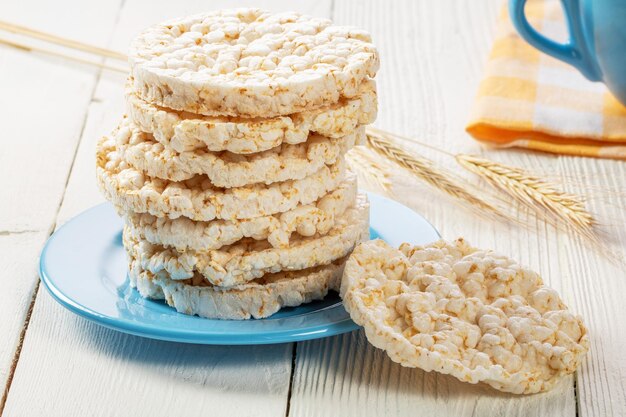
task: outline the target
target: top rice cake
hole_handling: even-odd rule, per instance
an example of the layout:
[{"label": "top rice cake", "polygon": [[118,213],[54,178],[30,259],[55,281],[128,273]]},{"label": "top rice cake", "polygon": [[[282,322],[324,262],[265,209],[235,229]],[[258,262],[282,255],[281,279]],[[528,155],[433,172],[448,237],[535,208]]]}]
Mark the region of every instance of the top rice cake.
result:
[{"label": "top rice cake", "polygon": [[326,106],[357,95],[362,82],[375,75],[379,65],[378,54],[368,33],[351,27],[333,26],[330,20],[306,16],[292,12],[273,14],[257,9],[236,9],[210,12],[172,20],[148,28],[132,41],[129,58],[135,91],[146,101],[173,109],[212,116],[273,117]]}]

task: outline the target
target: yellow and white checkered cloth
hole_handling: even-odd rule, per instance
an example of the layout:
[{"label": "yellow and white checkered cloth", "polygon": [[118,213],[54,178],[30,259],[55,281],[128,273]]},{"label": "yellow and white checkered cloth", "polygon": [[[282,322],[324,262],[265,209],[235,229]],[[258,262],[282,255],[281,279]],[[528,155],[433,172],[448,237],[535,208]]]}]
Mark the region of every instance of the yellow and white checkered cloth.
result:
[{"label": "yellow and white checkered cloth", "polygon": [[[486,68],[486,74],[480,85],[467,130],[474,138],[494,146],[505,147],[519,147],[554,153],[620,159],[626,159],[626,108],[613,98],[603,84],[588,81],[574,68],[538,51],[524,41],[514,29],[505,8],[499,18],[496,37]],[[530,0],[526,7],[526,13],[531,24],[547,37],[561,41],[566,38],[564,22],[559,2],[550,0]]]}]

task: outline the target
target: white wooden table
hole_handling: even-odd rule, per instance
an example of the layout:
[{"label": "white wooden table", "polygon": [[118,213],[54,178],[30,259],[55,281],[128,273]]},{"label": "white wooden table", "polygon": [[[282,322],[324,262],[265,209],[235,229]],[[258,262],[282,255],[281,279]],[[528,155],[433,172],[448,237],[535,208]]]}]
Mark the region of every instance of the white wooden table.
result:
[{"label": "white wooden table", "polygon": [[[54,302],[38,281],[37,266],[39,250],[52,231],[75,214],[102,201],[95,184],[94,147],[97,139],[111,130],[123,111],[124,75],[49,57],[0,46],[0,308],[0,410],[2,416],[266,416],[513,416],[626,416],[626,277],[623,271],[587,249],[579,240],[532,219],[528,229],[489,222],[466,212],[406,175],[396,177],[395,197],[426,216],[448,239],[462,235],[477,246],[494,247],[537,269],[587,323],[591,336],[591,349],[579,372],[548,393],[524,397],[500,394],[484,386],[465,385],[450,377],[400,367],[367,343],[362,332],[296,344],[231,347],[200,346],[153,341],[111,331],[73,315]],[[482,152],[492,158],[545,172],[573,183],[572,189],[592,195],[591,207],[609,227],[615,249],[621,250],[625,243],[626,170],[621,162],[552,156],[512,151],[483,151],[463,130],[488,51],[501,1],[444,0],[432,1],[259,0],[129,1],[23,0],[0,4],[1,19],[121,51],[141,28],[168,17],[237,4],[280,10],[294,9],[370,30],[380,50],[383,63],[378,77],[380,100],[379,127],[426,140],[453,151]]]}]

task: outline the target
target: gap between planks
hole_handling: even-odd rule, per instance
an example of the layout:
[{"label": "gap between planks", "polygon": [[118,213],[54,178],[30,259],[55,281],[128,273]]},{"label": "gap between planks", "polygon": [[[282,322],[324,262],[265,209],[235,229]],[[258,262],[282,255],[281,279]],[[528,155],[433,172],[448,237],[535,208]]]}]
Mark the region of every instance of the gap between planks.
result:
[{"label": "gap between planks", "polygon": [[[7,380],[0,403],[0,416],[2,416],[4,409],[19,360],[36,300],[41,281],[39,275],[38,277],[30,303],[20,335],[17,347],[12,361]],[[74,166],[80,144],[81,143],[89,111],[85,113],[79,135],[79,139],[76,144],[69,169],[66,176],[64,190],[55,213],[53,222],[47,234],[48,239],[56,229],[59,214],[66,195],[68,185]],[[94,98],[97,86],[102,74],[102,68],[97,72],[94,84],[91,91],[89,104]]]},{"label": "gap between planks", "polygon": [[[40,277],[38,275],[29,306],[20,334],[18,342],[9,371],[7,379],[0,402],[0,417],[3,416],[4,410],[10,391],[13,380],[19,361],[21,353],[27,333],[32,313],[34,308],[41,282]],[[89,111],[86,111],[83,118],[77,142],[72,157],[71,163],[66,176],[63,194],[56,209],[53,222],[47,234],[48,239],[56,229],[60,211],[66,196],[68,184],[75,164],[79,148],[82,141],[89,113]],[[89,107],[95,96],[96,90],[101,78],[103,69],[101,67],[97,72],[92,88],[89,101],[86,106]],[[119,7],[113,27],[113,34],[118,23],[126,0],[122,0]],[[18,231],[18,233],[23,233],[30,232],[30,229],[25,231]]]},{"label": "gap between planks", "polygon": [[21,330],[17,345],[9,371],[6,384],[4,388],[2,396],[0,399],[0,416],[2,416],[8,396],[11,385],[19,359],[20,354],[22,349],[26,333],[34,307],[35,302],[39,287],[41,281],[37,281],[34,290],[25,319],[24,323]]},{"label": "gap between planks", "polygon": [[[294,382],[297,363],[297,352],[300,342],[293,342],[291,364],[289,383],[288,391],[287,396],[287,401],[285,411],[285,417],[290,417],[291,409],[291,402],[293,391]],[[335,18],[336,0],[331,0],[329,5],[328,16],[333,22]],[[0,408],[0,417],[2,413]]]},{"label": "gap between planks", "polygon": [[[17,368],[28,330],[41,282],[38,276],[23,325],[20,334],[15,352],[12,360],[7,379],[0,402],[0,417],[4,416],[4,411],[10,392],[12,384]],[[67,189],[74,167],[80,146],[82,142],[87,121],[89,114],[88,110],[84,116],[82,122],[78,140],[76,143],[69,168],[65,180],[64,189],[58,205],[50,228],[47,234],[48,239],[56,229],[60,212],[66,197]],[[288,417],[290,413],[290,403],[296,368],[297,342],[293,342],[292,347],[291,364],[288,390],[285,409],[285,417]],[[97,100],[95,96],[103,71],[107,67],[101,66],[97,72],[87,106]],[[125,0],[122,0],[119,7],[113,27],[112,33],[114,34],[124,8]],[[331,0],[328,15],[332,17],[335,6],[334,0]],[[8,231],[5,233],[27,233],[31,230]]]},{"label": "gap between planks", "polygon": [[285,417],[289,417],[290,414],[291,400],[292,393],[295,375],[297,350],[298,342],[293,342],[292,351],[292,356],[289,383],[286,406]]}]

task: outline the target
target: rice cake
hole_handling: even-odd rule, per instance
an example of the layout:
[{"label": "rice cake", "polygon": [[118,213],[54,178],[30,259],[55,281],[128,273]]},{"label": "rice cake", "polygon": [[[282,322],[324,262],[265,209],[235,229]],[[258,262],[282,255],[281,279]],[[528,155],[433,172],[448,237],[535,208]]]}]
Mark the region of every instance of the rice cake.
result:
[{"label": "rice cake", "polygon": [[324,166],[315,173],[300,180],[291,180],[267,185],[257,184],[249,186],[226,189],[215,187],[205,175],[198,175],[189,180],[176,182],[151,177],[133,167],[124,160],[118,150],[114,139],[105,136],[97,143],[96,162],[96,173],[99,186],[107,199],[123,210],[139,213],[149,213],[158,217],[176,218],[183,216],[199,221],[244,219],[265,216],[288,211],[300,205],[310,204],[337,187],[345,177],[345,162],[341,157],[334,165]]},{"label": "rice cake", "polygon": [[180,153],[157,141],[149,134],[141,131],[128,119],[124,118],[118,127],[112,132],[111,136],[121,157],[127,162],[152,177],[173,181],[182,181],[190,179],[197,175],[206,175],[214,186],[225,188],[241,187],[259,183],[268,185],[275,182],[302,179],[317,172],[325,165],[332,165],[356,144],[362,144],[365,140],[365,129],[361,126],[347,136],[333,140],[317,135],[312,135],[307,142],[295,145],[285,144],[264,152],[248,155],[242,155],[225,152],[216,153],[202,149],[186,151]]},{"label": "rice cake", "polygon": [[554,290],[544,285],[538,274],[519,265],[513,260],[490,251],[476,249],[460,239],[454,242],[439,241],[424,247],[402,244],[398,250],[379,240],[367,242],[356,248],[346,265],[341,288],[341,296],[353,320],[364,327],[369,342],[386,352],[392,360],[405,366],[452,375],[462,381],[472,383],[484,382],[499,390],[519,394],[534,393],[550,389],[561,377],[573,373],[580,364],[589,346],[588,334],[581,319],[570,312]]},{"label": "rice cake", "polygon": [[159,107],[145,101],[128,86],[126,92],[126,106],[129,117],[141,130],[152,134],[156,140],[178,152],[184,152],[202,148],[214,152],[226,151],[238,154],[246,154],[262,152],[284,144],[297,144],[305,142],[313,132],[328,138],[337,139],[353,133],[358,126],[373,123],[377,115],[377,105],[376,86],[372,79],[362,84],[359,96],[349,99],[342,98],[338,103],[319,109],[309,110],[284,116],[256,118],[226,117],[211,117]]},{"label": "rice cake", "polygon": [[375,75],[379,66],[378,54],[369,34],[356,28],[332,25],[331,20],[311,17],[292,12],[274,14],[258,9],[218,10],[172,20],[149,27],[132,41],[130,48],[129,59],[134,89],[144,100],[168,108],[206,115],[220,115],[250,117],[271,117],[296,113],[337,103],[343,97],[355,97],[363,80]]},{"label": "rice cake", "polygon": [[281,272],[266,275],[253,281],[228,289],[209,285],[198,273],[188,280],[182,281],[169,279],[166,271],[161,271],[155,274],[142,268],[139,262],[131,257],[129,274],[130,282],[144,298],[163,299],[180,313],[214,319],[243,320],[253,318],[257,319],[269,317],[284,307],[293,307],[324,298],[330,290],[337,290],[341,279],[345,258],[330,264],[304,270]]},{"label": "rice cake", "polygon": [[124,230],[124,248],[135,253],[143,268],[153,273],[165,270],[172,280],[183,280],[192,278],[196,272],[204,276],[210,284],[225,287],[235,286],[259,278],[265,274],[291,270],[299,270],[328,264],[349,254],[358,243],[369,238],[369,204],[365,195],[360,195],[357,199],[356,205],[337,218],[333,227],[324,236],[314,236],[306,238],[294,236],[288,248],[274,248],[265,241],[244,240],[217,250],[198,251],[188,250],[181,252],[159,245],[152,244],[142,238],[138,232],[127,225]]},{"label": "rice cake", "polygon": [[267,241],[272,247],[283,248],[288,247],[292,233],[307,237],[326,234],[335,225],[335,219],[353,205],[357,194],[357,183],[356,178],[352,173],[339,187],[312,204],[302,205],[283,213],[243,220],[215,220],[207,222],[194,221],[185,217],[174,219],[154,216],[148,213],[136,213],[119,209],[120,214],[140,235],[144,239],[151,243],[171,247],[178,251],[219,249],[224,246],[232,244],[244,238]]}]

